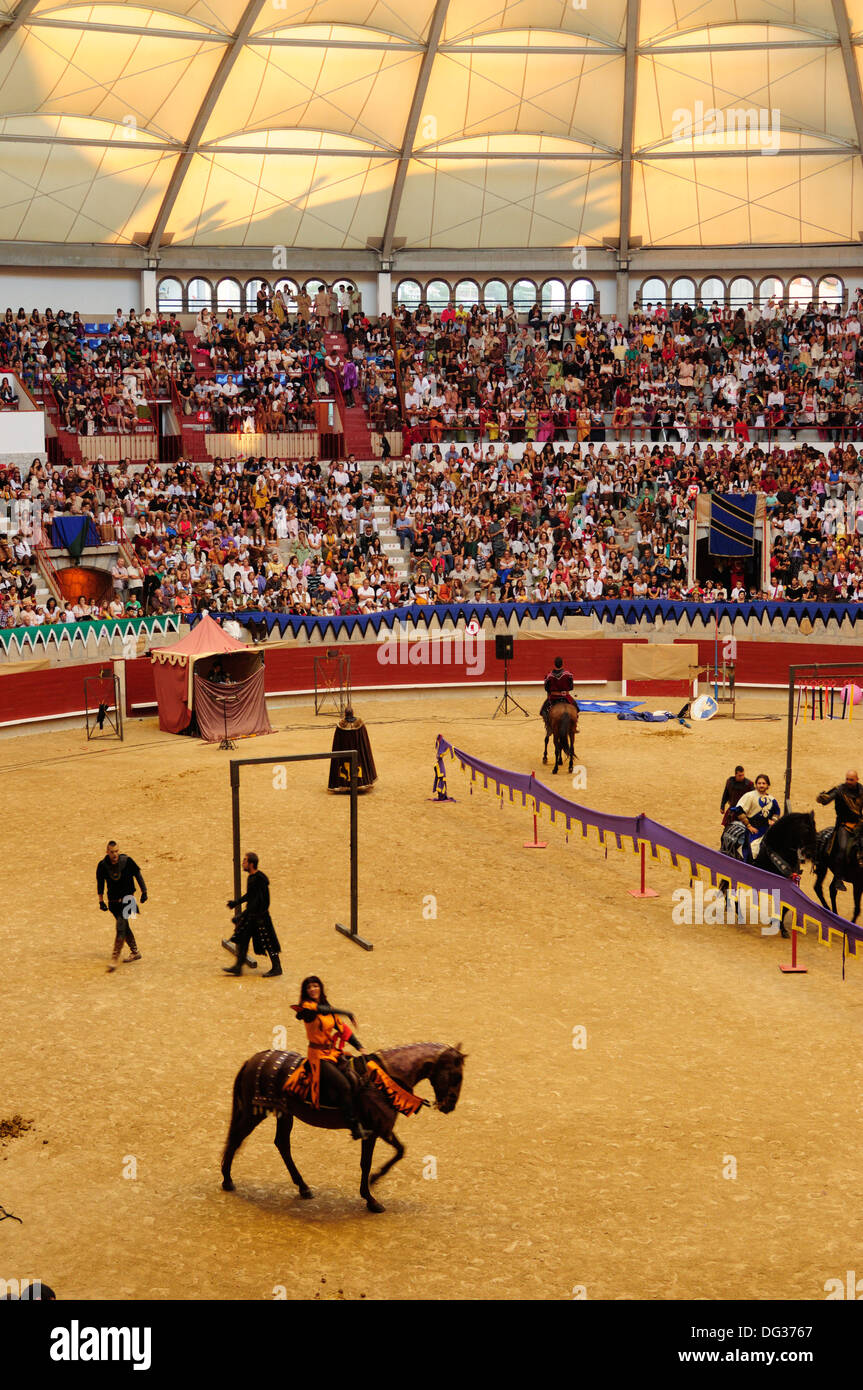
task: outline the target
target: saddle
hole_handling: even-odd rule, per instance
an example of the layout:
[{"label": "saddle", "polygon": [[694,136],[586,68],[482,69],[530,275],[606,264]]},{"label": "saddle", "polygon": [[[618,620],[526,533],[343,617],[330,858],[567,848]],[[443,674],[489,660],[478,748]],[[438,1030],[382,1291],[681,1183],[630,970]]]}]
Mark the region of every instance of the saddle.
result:
[{"label": "saddle", "polygon": [[738,820],[733,820],[724,830],[721,841],[721,848],[722,852],[738,859],[743,859],[743,848],[747,840],[747,834],[746,827]]}]

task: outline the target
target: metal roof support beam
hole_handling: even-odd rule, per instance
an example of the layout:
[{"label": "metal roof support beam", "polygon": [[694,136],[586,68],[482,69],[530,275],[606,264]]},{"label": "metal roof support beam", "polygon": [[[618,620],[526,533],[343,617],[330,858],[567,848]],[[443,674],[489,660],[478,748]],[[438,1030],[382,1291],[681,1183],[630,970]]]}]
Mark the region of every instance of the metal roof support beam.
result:
[{"label": "metal roof support beam", "polygon": [[410,160],[422,110],[449,5],[449,0],[436,0],[436,4],[405,130],[388,209],[381,245],[381,262],[387,262],[391,259],[396,225]]},{"label": "metal roof support beam", "polygon": [[[671,160],[742,159],[763,157],[763,150],[755,146],[751,148],[742,147],[738,149],[710,150],[654,151],[641,150],[637,154],[637,159],[641,162],[667,161]],[[824,157],[851,156],[861,154],[861,148],[853,144],[837,143],[833,145],[790,147],[776,152],[780,157],[784,154],[792,157],[816,155]]]},{"label": "metal roof support beam", "polygon": [[109,24],[87,20],[58,19],[39,15],[34,17],[30,27],[44,29],[72,30],[81,34],[90,33],[103,33],[123,36],[149,38],[164,38],[181,41],[189,41],[199,44],[215,43],[229,45],[232,40],[231,34],[205,28],[196,30],[190,29],[145,27],[123,24]]},{"label": "metal roof support beam", "polygon": [[627,11],[620,179],[619,249],[616,294],[616,312],[619,320],[626,320],[629,308],[629,244],[631,231],[634,125],[636,98],[639,24],[640,20],[640,0],[629,0]]},{"label": "metal roof support beam", "polygon": [[671,44],[655,43],[642,46],[638,51],[641,56],[659,57],[668,59],[680,54],[751,52],[761,52],[768,53],[779,50],[816,49],[832,49],[838,46],[836,39],[830,36],[795,40],[781,40],[716,43]]},{"label": "metal roof support beam", "polygon": [[12,15],[0,29],[0,52],[1,54],[16,32],[27,23],[29,17],[35,9],[40,0],[20,0]]},{"label": "metal roof support beam", "polygon": [[439,52],[452,56],[469,57],[479,54],[531,56],[535,54],[554,56],[560,58],[571,56],[586,56],[593,57],[622,56],[626,50],[622,45],[596,42],[590,45],[572,45],[563,41],[557,44],[540,44],[512,45],[487,43],[481,40],[477,43],[455,42],[439,45]]},{"label": "metal roof support beam", "polygon": [[863,96],[854,47],[851,38],[851,29],[848,17],[846,0],[832,0],[833,12],[842,54],[857,138],[858,150],[863,156]]},{"label": "metal roof support beam", "polygon": [[190,132],[184,152],[179,158],[164,196],[148,245],[148,253],[152,256],[157,254],[169,219],[186,176],[203,137],[208,123],[235,63],[267,0],[249,0],[237,30],[223,56]]}]

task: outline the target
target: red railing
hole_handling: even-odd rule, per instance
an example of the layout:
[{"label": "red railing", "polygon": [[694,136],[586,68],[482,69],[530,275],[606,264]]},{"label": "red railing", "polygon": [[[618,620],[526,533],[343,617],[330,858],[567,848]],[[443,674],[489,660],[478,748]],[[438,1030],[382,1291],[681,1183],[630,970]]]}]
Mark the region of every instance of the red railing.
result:
[{"label": "red railing", "polygon": [[41,538],[35,547],[37,563],[48,587],[52,592],[54,598],[62,602],[64,598],[59,582],[58,572],[48,552],[43,532]]}]

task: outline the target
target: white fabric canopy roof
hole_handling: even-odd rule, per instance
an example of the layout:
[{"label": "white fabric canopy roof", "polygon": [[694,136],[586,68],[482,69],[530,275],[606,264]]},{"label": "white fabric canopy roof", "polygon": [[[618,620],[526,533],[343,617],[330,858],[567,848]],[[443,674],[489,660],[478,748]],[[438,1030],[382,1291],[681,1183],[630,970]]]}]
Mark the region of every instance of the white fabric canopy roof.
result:
[{"label": "white fabric canopy roof", "polygon": [[860,83],[863,0],[583,0],[475,0],[177,0],[158,4],[0,0],[0,241],[231,247],[272,246],[374,250],[628,245],[638,237],[644,247],[845,244],[860,240],[863,118]]}]

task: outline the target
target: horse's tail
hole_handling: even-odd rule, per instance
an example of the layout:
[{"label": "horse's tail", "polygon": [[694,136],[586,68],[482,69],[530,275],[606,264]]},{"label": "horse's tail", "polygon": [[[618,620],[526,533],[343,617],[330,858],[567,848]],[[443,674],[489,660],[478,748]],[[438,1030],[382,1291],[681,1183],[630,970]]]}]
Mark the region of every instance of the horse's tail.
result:
[{"label": "horse's tail", "polygon": [[252,1114],[254,1091],[254,1080],[255,1064],[260,1060],[260,1053],[244,1062],[237,1073],[233,1084],[232,1103],[228,1144],[230,1144],[232,1132],[245,1126]]},{"label": "horse's tail", "polygon": [[243,1084],[248,1063],[247,1060],[241,1067],[237,1073],[233,1084],[232,1097],[232,1106],[231,1119],[240,1118],[246,1108],[243,1102]]}]

